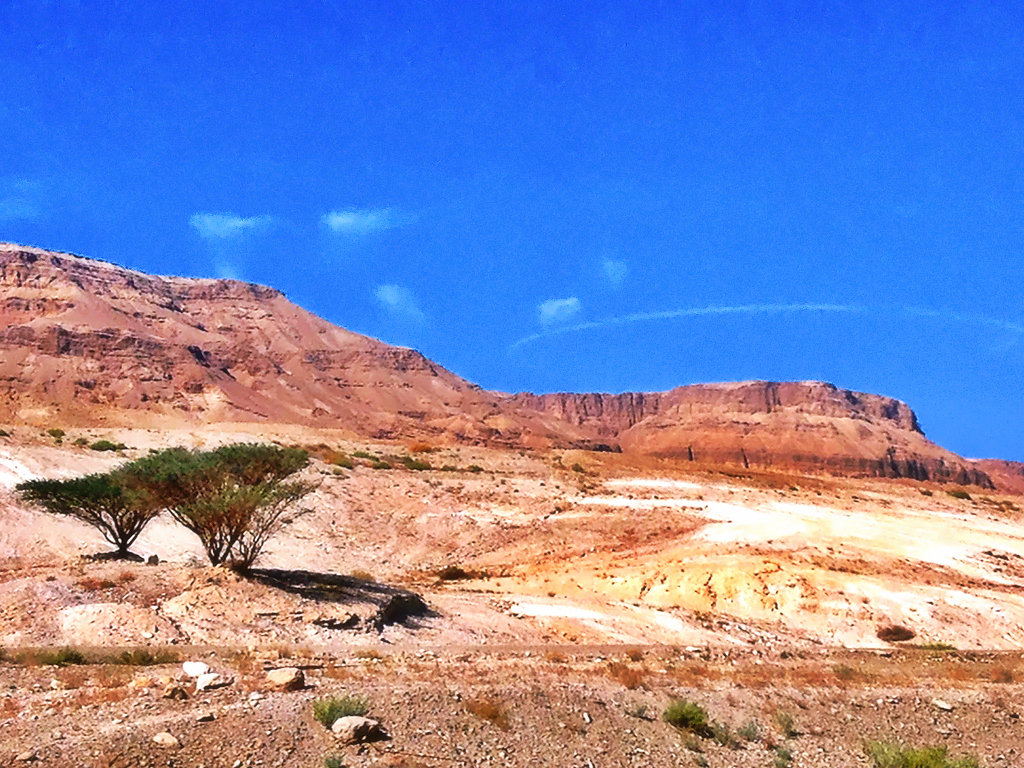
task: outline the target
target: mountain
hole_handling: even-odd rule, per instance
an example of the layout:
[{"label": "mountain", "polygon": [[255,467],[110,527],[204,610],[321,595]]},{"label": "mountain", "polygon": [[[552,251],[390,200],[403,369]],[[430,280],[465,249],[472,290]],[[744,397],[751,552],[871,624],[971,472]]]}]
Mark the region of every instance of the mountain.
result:
[{"label": "mountain", "polygon": [[[289,302],[278,290],[236,281],[153,276],[89,258],[0,243],[0,420],[38,424],[165,426],[192,423],[243,422],[290,423],[347,430],[354,435],[382,438],[424,438],[530,448],[575,447],[615,450],[702,462],[993,485],[986,470],[926,440],[910,407],[892,398],[848,391],[822,382],[697,384],[660,393],[511,395],[483,390],[410,349],[392,346],[335,326]],[[1001,467],[1000,476],[1015,476]]]}]

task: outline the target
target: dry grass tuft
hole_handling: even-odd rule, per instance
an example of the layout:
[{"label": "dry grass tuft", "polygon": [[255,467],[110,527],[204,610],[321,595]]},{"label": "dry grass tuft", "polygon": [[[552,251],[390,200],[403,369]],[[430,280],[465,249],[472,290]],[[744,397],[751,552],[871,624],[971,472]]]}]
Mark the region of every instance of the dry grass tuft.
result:
[{"label": "dry grass tuft", "polygon": [[491,698],[485,698],[479,697],[465,702],[465,709],[470,713],[493,724],[502,730],[508,731],[510,727],[510,722],[507,713],[501,703]]}]

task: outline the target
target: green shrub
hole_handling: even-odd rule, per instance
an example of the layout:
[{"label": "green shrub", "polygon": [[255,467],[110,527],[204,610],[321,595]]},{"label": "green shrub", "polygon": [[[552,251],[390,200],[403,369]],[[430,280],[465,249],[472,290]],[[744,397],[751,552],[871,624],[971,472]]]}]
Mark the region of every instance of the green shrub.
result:
[{"label": "green shrub", "polygon": [[87,663],[83,654],[74,648],[68,647],[64,647],[59,649],[43,651],[35,658],[39,664],[49,666],[58,666],[79,665]]},{"label": "green shrub", "polygon": [[331,697],[315,700],[312,705],[314,718],[329,730],[339,718],[347,716],[363,716],[368,712],[368,705],[366,700],[359,697],[345,696],[341,697]]},{"label": "green shrub", "polygon": [[423,471],[432,469],[431,465],[425,461],[419,460],[411,456],[403,456],[400,460],[403,466],[407,469],[415,471]]},{"label": "green shrub", "polygon": [[774,720],[781,734],[786,738],[793,738],[799,735],[792,714],[784,710],[780,710],[775,713]]},{"label": "green shrub", "polygon": [[384,460],[374,458],[370,465],[372,469],[379,470],[390,470],[392,467],[390,463]]},{"label": "green shrub", "polygon": [[778,745],[774,750],[773,763],[773,768],[789,768],[793,759],[793,754],[788,748],[782,745]]},{"label": "green shrub", "polygon": [[109,663],[128,666],[150,666],[176,663],[181,659],[177,653],[165,649],[154,652],[144,648],[125,650],[109,661]]},{"label": "green shrub", "polygon": [[345,454],[339,454],[332,457],[330,463],[334,466],[346,469],[353,469],[355,465],[354,461]]},{"label": "green shrub", "polygon": [[122,443],[117,443],[103,439],[95,442],[90,445],[91,450],[101,452],[106,452],[117,451],[126,449],[126,445]]},{"label": "green shrub", "polygon": [[73,445],[80,447],[84,447],[89,445],[88,441],[85,437],[80,437],[73,440]]},{"label": "green shrub", "polygon": [[338,755],[330,755],[325,757],[324,762],[324,768],[345,768],[343,758]]},{"label": "green shrub", "polygon": [[673,699],[663,712],[662,719],[671,725],[682,730],[690,731],[699,736],[706,738],[713,736],[713,731],[706,710],[697,703],[683,699]]},{"label": "green shrub", "polygon": [[872,762],[873,768],[979,768],[980,764],[976,758],[970,757],[949,758],[946,746],[928,747],[909,747],[898,743],[882,741],[870,741],[864,744],[864,752]]},{"label": "green shrub", "polygon": [[970,501],[972,498],[968,492],[961,489],[956,489],[947,491],[947,495],[957,499],[963,500]]},{"label": "green shrub", "polygon": [[66,434],[64,430],[59,428],[51,428],[47,430],[46,429],[46,433],[55,440],[61,441]]},{"label": "green shrub", "polygon": [[744,740],[748,742],[758,742],[761,738],[761,729],[759,723],[755,720],[750,720],[737,730],[737,735]]},{"label": "green shrub", "polygon": [[358,450],[351,453],[354,458],[369,460],[376,460],[377,456],[366,451]]}]

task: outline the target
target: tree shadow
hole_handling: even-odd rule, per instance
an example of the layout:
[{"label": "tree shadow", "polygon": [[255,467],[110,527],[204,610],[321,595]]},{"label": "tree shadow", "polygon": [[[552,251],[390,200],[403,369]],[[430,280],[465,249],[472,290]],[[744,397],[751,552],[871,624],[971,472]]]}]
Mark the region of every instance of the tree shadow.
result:
[{"label": "tree shadow", "polygon": [[390,624],[400,624],[412,628],[421,626],[421,619],[433,617],[437,615],[419,595],[409,590],[355,577],[338,574],[285,569],[256,568],[248,572],[247,577],[258,583],[314,601],[357,605],[369,604],[377,608],[373,616],[355,620],[348,625],[336,628],[353,629],[370,625],[379,630]]}]

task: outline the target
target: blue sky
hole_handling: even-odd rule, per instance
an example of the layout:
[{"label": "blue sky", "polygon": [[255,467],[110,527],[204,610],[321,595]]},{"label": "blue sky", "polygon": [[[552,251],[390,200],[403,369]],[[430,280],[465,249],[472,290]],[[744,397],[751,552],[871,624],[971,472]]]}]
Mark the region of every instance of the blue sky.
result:
[{"label": "blue sky", "polygon": [[139,3],[6,0],[0,14],[0,238],[74,252],[157,273],[234,277],[276,286],[298,303],[348,328],[412,347],[485,387],[513,391],[661,389],[692,382],[747,379],[820,379],[909,401],[931,438],[965,455],[1024,459],[1024,288],[1021,271],[1024,240],[1024,13],[1017,4],[816,2],[484,3],[305,3]]}]

